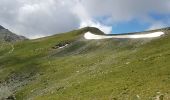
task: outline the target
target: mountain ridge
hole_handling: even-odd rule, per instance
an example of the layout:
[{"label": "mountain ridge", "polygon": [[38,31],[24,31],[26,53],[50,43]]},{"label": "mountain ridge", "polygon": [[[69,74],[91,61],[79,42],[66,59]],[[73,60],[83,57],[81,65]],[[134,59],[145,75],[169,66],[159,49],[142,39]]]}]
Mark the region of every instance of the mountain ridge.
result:
[{"label": "mountain ridge", "polygon": [[2,29],[6,29],[4,27],[0,25],[0,30]]},{"label": "mountain ridge", "polygon": [[30,40],[23,42],[17,42],[12,45],[6,44],[0,47],[0,99],[15,98],[18,100],[27,100],[31,99],[40,100],[75,100],[79,99],[84,100],[106,100],[110,99],[117,100],[154,100],[163,96],[163,100],[168,100],[170,96],[169,87],[170,89],[170,65],[170,29],[162,30],[166,35],[157,38],[141,39],[114,39],[92,40],[87,40],[82,36],[89,30],[103,35],[103,33],[97,32],[96,28],[85,28],[43,38]]},{"label": "mountain ridge", "polygon": [[0,26],[0,40],[2,41],[9,42],[13,42],[20,41],[27,40],[27,38],[23,36],[15,35],[17,34],[13,33],[7,29],[6,29],[2,26]]}]

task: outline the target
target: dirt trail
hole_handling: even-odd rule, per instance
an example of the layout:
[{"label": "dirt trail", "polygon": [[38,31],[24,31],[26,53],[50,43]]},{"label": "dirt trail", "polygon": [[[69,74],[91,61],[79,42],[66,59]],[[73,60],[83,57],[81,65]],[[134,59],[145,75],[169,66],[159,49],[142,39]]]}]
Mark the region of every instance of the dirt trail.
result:
[{"label": "dirt trail", "polygon": [[7,53],[12,53],[14,50],[15,49],[13,44],[10,43],[11,47],[11,50]]}]

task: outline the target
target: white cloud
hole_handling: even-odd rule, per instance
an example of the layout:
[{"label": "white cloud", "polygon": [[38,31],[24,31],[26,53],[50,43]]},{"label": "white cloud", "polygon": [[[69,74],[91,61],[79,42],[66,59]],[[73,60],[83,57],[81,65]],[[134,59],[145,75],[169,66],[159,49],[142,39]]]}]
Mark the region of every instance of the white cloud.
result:
[{"label": "white cloud", "polygon": [[[147,14],[151,13],[166,14],[170,14],[170,1],[168,0],[163,0],[165,1],[159,0],[0,0],[0,24],[19,34],[24,35],[28,37],[33,38],[41,36],[45,36],[63,32],[69,31],[73,29],[82,27],[87,26],[91,26],[100,28],[100,29],[106,33],[110,33],[111,31],[111,26],[116,24],[120,22],[129,21],[135,18],[141,20],[141,22],[148,22],[152,24],[151,28],[154,27],[159,27],[163,25],[153,24],[159,21],[155,21]],[[103,19],[103,20],[104,21],[100,22],[96,19],[98,17],[108,17],[107,19]]]},{"label": "white cloud", "polygon": [[73,12],[78,16],[81,21],[80,24],[80,28],[88,26],[94,27],[98,28],[105,33],[111,33],[112,29],[112,27],[111,26],[107,26],[102,24],[91,18],[89,14],[84,7],[80,2],[77,2],[74,8],[73,7]]},{"label": "white cloud", "polygon": [[152,30],[162,28],[167,27],[166,24],[165,24],[162,22],[156,22],[154,23],[150,26],[148,30]]},{"label": "white cloud", "polygon": [[113,22],[126,21],[131,20],[131,19],[139,17],[139,18],[144,17],[145,17],[149,14],[147,13],[157,13],[166,14],[170,14],[170,10],[168,9],[170,4],[170,1],[168,0],[163,0],[165,1],[159,0],[125,0],[82,0],[82,3],[86,9],[87,9],[91,16],[107,16],[111,17]]},{"label": "white cloud", "polygon": [[[58,1],[60,0],[47,0],[49,1],[41,0],[37,0],[33,1],[33,0],[28,1],[24,0],[15,0],[14,6],[15,5],[17,6],[15,7],[8,7],[8,5],[7,5],[6,6],[9,9],[2,11],[0,11],[0,23],[1,23],[6,27],[17,33],[21,35],[24,35],[30,38],[34,38],[36,34],[36,36],[44,36],[62,32],[64,32],[72,30],[78,27],[80,22],[79,18],[73,14],[69,6],[70,5],[64,5],[63,2]],[[5,6],[3,6],[2,7],[3,1],[6,5],[7,3],[7,1],[10,2],[10,0],[3,0],[2,3],[2,4],[0,4],[0,9],[3,8],[5,8]],[[11,18],[7,17],[10,16],[11,16]]]}]

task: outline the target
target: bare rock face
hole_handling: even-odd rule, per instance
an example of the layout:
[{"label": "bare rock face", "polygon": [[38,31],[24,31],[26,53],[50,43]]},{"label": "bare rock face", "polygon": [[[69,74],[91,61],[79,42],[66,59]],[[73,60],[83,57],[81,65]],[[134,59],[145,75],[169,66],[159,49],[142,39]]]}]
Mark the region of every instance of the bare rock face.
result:
[{"label": "bare rock face", "polygon": [[0,41],[11,42],[13,42],[25,40],[28,39],[26,37],[17,35],[13,33],[7,29],[6,29],[2,26],[0,24]]},{"label": "bare rock face", "polygon": [[0,30],[2,29],[6,29],[4,27],[0,25]]}]

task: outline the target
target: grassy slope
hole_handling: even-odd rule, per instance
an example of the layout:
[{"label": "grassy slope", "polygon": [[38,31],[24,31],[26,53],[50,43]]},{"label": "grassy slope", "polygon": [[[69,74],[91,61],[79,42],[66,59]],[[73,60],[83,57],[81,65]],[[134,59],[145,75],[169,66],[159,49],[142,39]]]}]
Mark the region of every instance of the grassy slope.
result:
[{"label": "grassy slope", "polygon": [[[160,93],[164,95],[164,99],[167,100],[170,98],[170,61],[170,30],[166,31],[167,35],[162,37],[151,40],[145,39],[132,39],[134,40],[122,39],[94,40],[88,41],[82,38],[82,33],[87,30],[83,29],[81,30],[77,30],[63,34],[53,36],[45,38],[30,41],[20,42],[13,44],[15,49],[12,53],[8,53],[11,49],[11,45],[7,44],[0,44],[4,47],[0,48],[0,82],[0,94],[5,94],[0,96],[1,99],[4,95],[8,96],[13,93],[15,94],[18,100],[26,99],[43,100],[61,100],[65,99],[68,100],[85,99],[83,100],[92,99],[101,100],[105,99],[122,100],[135,100],[139,99],[146,100],[151,100]],[[61,49],[53,49],[51,48],[57,44],[65,41],[70,42],[69,46],[65,48]]]}]

